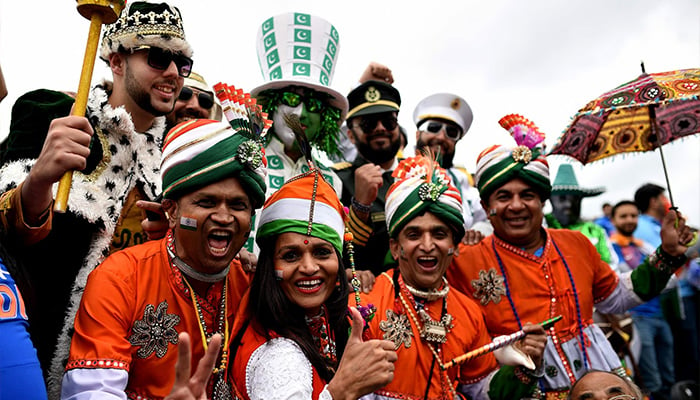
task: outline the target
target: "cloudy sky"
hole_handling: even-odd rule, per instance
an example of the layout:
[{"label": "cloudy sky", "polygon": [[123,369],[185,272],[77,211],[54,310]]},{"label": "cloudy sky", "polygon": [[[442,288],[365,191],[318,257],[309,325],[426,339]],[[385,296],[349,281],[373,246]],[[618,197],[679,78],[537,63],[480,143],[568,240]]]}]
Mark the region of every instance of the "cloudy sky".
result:
[{"label": "cloudy sky", "polygon": [[[494,143],[513,144],[511,137],[496,123],[504,114],[519,113],[534,121],[547,135],[549,149],[577,111],[596,96],[638,76],[642,59],[649,73],[700,66],[700,2],[696,0],[663,0],[478,1],[474,0],[419,2],[396,1],[281,1],[172,0],[182,11],[187,36],[195,50],[195,67],[211,84],[221,81],[249,90],[263,83],[255,48],[256,28],[270,16],[291,11],[311,13],[328,19],[340,33],[340,51],[332,87],[346,94],[371,60],[390,66],[402,96],[401,124],[413,132],[412,110],[421,98],[436,92],[453,92],[465,98],[474,112],[474,122],[467,136],[459,143],[457,161],[473,171],[477,154],[486,146]],[[89,23],[77,13],[73,0],[0,1],[0,62],[10,93],[0,105],[0,139],[7,135],[11,105],[20,94],[35,89],[77,90]],[[620,156],[584,166],[572,161],[582,186],[607,186],[607,193],[583,201],[583,216],[596,217],[602,203],[631,198],[637,187],[649,181],[666,186],[658,152]],[[696,226],[700,225],[700,135],[664,147],[675,202]],[[108,75],[108,71],[98,59],[93,81]],[[564,157],[550,157],[553,174],[560,163],[569,161]]]}]

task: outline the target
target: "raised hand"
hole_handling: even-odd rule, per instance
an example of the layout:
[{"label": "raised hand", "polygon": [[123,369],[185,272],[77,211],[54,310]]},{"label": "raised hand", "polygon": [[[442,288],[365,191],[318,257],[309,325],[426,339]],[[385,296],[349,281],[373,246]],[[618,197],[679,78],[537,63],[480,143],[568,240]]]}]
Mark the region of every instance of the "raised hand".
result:
[{"label": "raised hand", "polygon": [[670,210],[665,216],[662,222],[661,233],[662,244],[661,245],[664,251],[673,256],[679,256],[685,253],[689,244],[693,238],[693,234],[690,229],[686,224],[685,218],[678,211]]},{"label": "raised hand", "polygon": [[138,200],[136,206],[142,209],[147,213],[147,217],[141,221],[141,226],[145,233],[146,233],[149,240],[154,240],[164,238],[169,228],[169,223],[164,211],[161,203],[142,200]]},{"label": "raised hand", "polygon": [[334,400],[349,399],[356,399],[384,386],[394,379],[394,363],[397,359],[397,355],[394,349],[394,343],[387,340],[376,340],[363,341],[362,336],[364,321],[356,308],[351,308],[352,320],[352,331],[347,343],[344,353],[335,376],[328,384],[328,389]]},{"label": "raised hand", "polygon": [[211,339],[207,350],[204,356],[200,359],[195,373],[191,376],[191,349],[190,338],[187,332],[183,332],[179,334],[178,347],[178,358],[175,367],[175,382],[169,395],[164,398],[167,400],[207,400],[206,387],[213,369],[216,362],[222,339],[220,334],[213,335]]},{"label": "raised hand", "polygon": [[86,167],[86,160],[90,153],[89,145],[93,133],[93,129],[85,117],[70,116],[54,119],[51,123],[41,152],[22,187],[22,205],[26,217],[35,217],[42,213],[51,203],[52,196],[51,189],[53,184],[59,180],[66,171],[81,170]]},{"label": "raised hand", "polygon": [[383,179],[382,175],[383,171],[380,167],[374,164],[369,163],[361,166],[355,170],[355,200],[365,205],[371,205],[377,197],[379,189],[383,183]]},{"label": "raised hand", "polygon": [[394,80],[393,75],[391,69],[384,65],[376,62],[370,62],[366,69],[363,72],[359,80],[360,83],[363,83],[367,81],[372,80],[382,81],[393,85]]}]

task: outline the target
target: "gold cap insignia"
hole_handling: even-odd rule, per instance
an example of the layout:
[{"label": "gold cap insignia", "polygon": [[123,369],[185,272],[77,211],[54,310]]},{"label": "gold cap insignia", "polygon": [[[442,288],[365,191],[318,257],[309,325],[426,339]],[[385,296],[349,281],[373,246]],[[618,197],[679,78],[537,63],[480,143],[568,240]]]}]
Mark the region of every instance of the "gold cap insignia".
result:
[{"label": "gold cap insignia", "polygon": [[461,104],[460,99],[458,98],[456,98],[451,102],[450,106],[452,109],[457,110],[460,108]]},{"label": "gold cap insignia", "polygon": [[370,86],[365,93],[365,96],[364,96],[367,101],[372,103],[377,101],[380,100],[381,96],[380,92],[374,87]]}]

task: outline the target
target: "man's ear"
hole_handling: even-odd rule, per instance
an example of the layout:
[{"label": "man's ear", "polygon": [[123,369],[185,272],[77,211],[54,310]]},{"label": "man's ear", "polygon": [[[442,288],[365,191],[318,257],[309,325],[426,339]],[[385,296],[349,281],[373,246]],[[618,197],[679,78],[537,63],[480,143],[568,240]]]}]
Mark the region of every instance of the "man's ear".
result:
[{"label": "man's ear", "polygon": [[178,225],[176,220],[178,213],[178,206],[177,202],[171,199],[163,199],[161,204],[168,222],[169,228],[173,229]]},{"label": "man's ear", "polygon": [[486,212],[487,216],[489,215],[489,211],[488,206],[484,201],[485,200],[481,199],[480,202],[481,205],[485,212]]},{"label": "man's ear", "polygon": [[125,71],[126,58],[124,54],[117,52],[110,54],[108,61],[109,61],[109,66],[113,73],[114,74],[119,76],[123,76]]},{"label": "man's ear", "polygon": [[390,251],[394,260],[398,260],[399,255],[400,253],[399,248],[400,248],[399,244],[397,240],[393,238],[390,238],[390,242],[389,243],[390,247]]},{"label": "man's ear", "polygon": [[352,124],[355,122],[352,120],[346,121],[347,129],[347,133],[348,139],[352,142],[350,143],[356,144],[356,138],[352,129],[351,126],[355,126]]}]

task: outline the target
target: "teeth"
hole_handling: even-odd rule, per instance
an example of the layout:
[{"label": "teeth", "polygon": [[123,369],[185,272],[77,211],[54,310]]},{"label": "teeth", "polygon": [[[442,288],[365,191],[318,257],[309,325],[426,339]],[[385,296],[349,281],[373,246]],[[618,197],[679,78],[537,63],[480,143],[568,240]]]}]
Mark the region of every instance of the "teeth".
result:
[{"label": "teeth", "polygon": [[165,86],[157,85],[156,88],[157,89],[167,93],[171,93],[174,91],[172,87],[168,86]]},{"label": "teeth", "polygon": [[297,284],[297,286],[308,287],[312,287],[320,285],[322,281],[319,279],[315,279],[317,280],[298,281]]}]

